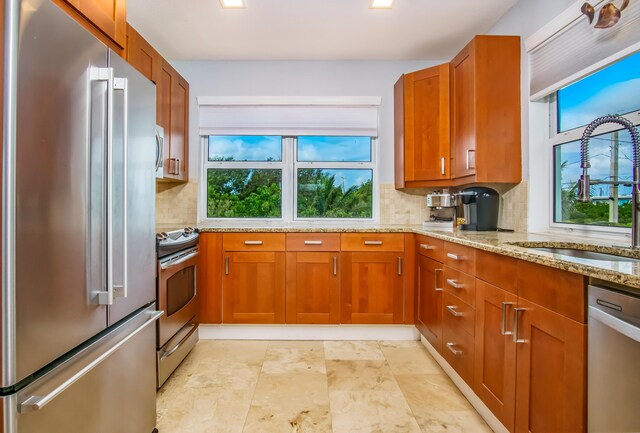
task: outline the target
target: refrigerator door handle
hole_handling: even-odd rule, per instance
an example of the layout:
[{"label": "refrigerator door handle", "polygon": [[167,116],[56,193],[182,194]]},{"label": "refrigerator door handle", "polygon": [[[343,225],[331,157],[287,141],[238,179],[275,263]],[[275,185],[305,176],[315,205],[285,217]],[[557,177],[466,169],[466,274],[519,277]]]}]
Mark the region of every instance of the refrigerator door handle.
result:
[{"label": "refrigerator door handle", "polygon": [[43,396],[33,395],[28,397],[23,401],[17,405],[17,409],[18,413],[26,413],[38,411],[43,408],[66,390],[100,364],[137,334],[155,322],[158,318],[165,313],[162,311],[147,311],[148,318],[145,322],[119,342],[110,348],[90,363],[85,366],[75,374],[63,382],[49,393]]},{"label": "refrigerator door handle", "polygon": [[112,173],[113,165],[112,161],[113,133],[113,114],[112,116],[113,104],[114,74],[113,68],[105,68],[93,67],[90,72],[90,79],[93,81],[107,81],[107,121],[106,142],[107,150],[107,190],[109,191],[107,201],[107,232],[107,274],[106,291],[97,291],[98,305],[112,305],[114,296],[113,279],[113,244],[112,240],[113,232],[112,211],[112,195],[113,179]]},{"label": "refrigerator door handle", "polygon": [[[127,215],[128,187],[128,116],[128,107],[129,103],[128,94],[128,79],[117,77],[113,79],[113,87],[114,91],[122,91],[123,103],[122,115],[123,127],[123,173],[122,186],[123,190],[122,201],[122,216],[123,220],[122,227],[122,238],[123,248],[122,259],[123,263],[122,272],[122,285],[113,285],[113,296],[116,297],[126,298],[128,285],[128,246],[127,237],[128,229],[127,225],[128,219]],[[113,198],[113,189],[111,189],[111,195]],[[115,115],[112,111],[110,114]],[[109,213],[110,219],[112,214]]]}]

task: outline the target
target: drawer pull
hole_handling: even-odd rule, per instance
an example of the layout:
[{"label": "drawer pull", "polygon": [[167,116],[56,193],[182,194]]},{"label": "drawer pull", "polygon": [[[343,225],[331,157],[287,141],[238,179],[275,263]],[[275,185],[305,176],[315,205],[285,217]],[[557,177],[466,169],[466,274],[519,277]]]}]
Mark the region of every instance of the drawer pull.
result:
[{"label": "drawer pull", "polygon": [[258,245],[263,245],[263,241],[247,240],[248,241],[244,241],[244,244],[249,246]]},{"label": "drawer pull", "polygon": [[460,289],[464,288],[464,285],[459,283],[454,279],[447,279],[447,284],[457,289]]},{"label": "drawer pull", "polygon": [[456,317],[460,317],[464,315],[464,314],[458,311],[456,311],[455,306],[446,306],[447,310],[451,313],[452,316]]},{"label": "drawer pull", "polygon": [[434,288],[436,292],[440,292],[444,290],[443,288],[438,287],[438,274],[439,272],[443,272],[443,269],[435,269],[434,272],[434,277],[435,281]]},{"label": "drawer pull", "polygon": [[461,260],[463,259],[456,254],[451,253],[447,253],[447,257],[452,259],[455,260]]},{"label": "drawer pull", "polygon": [[422,249],[429,250],[433,250],[434,248],[434,246],[426,244],[421,244],[418,246]]},{"label": "drawer pull", "polygon": [[383,241],[377,240],[365,240],[364,243],[364,245],[372,246],[377,245],[383,245]]},{"label": "drawer pull", "polygon": [[507,306],[509,305],[513,305],[513,303],[507,302],[502,302],[502,308],[501,329],[501,334],[504,335],[511,335],[514,333],[511,331],[506,331],[506,322]]},{"label": "drawer pull", "polygon": [[321,240],[305,240],[304,243],[306,245],[322,245],[323,243],[323,241]]},{"label": "drawer pull", "polygon": [[463,351],[458,349],[455,349],[456,343],[451,342],[447,342],[446,345],[447,348],[457,357],[462,355],[463,353]]}]

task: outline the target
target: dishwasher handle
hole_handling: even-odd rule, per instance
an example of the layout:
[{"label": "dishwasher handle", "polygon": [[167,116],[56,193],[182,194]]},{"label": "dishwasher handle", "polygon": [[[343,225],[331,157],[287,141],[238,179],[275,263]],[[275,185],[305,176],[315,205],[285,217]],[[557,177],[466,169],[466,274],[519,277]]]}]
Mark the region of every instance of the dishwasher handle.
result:
[{"label": "dishwasher handle", "polygon": [[589,317],[599,321],[600,322],[618,332],[640,343],[640,327],[635,326],[632,324],[614,316],[594,306],[589,306]]}]

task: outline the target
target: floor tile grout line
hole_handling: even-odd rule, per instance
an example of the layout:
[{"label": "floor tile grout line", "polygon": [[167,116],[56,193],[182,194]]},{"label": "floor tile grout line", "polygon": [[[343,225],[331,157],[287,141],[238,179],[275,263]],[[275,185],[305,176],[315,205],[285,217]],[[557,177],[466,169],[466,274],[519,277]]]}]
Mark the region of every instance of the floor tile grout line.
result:
[{"label": "floor tile grout line", "polygon": [[244,432],[247,426],[247,422],[249,418],[249,413],[251,409],[255,396],[256,389],[262,375],[262,370],[264,363],[266,359],[267,352],[269,348],[270,342],[267,342],[261,364],[260,365],[260,369],[258,370],[258,374],[251,394],[251,398],[249,402],[249,405],[246,412],[242,430]]},{"label": "floor tile grout line", "polygon": [[323,340],[323,345],[322,343],[323,351],[323,356],[325,367],[325,377],[327,384],[327,398],[329,410],[329,416],[331,424],[331,431],[326,433],[333,433],[334,429],[333,428],[333,417],[334,413],[331,405],[330,388],[328,377],[329,371],[327,363],[326,350],[326,341]]}]

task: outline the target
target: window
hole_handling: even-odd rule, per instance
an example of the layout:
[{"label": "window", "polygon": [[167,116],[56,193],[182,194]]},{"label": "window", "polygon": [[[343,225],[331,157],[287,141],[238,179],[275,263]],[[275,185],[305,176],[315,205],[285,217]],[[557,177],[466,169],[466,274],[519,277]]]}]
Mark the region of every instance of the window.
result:
[{"label": "window", "polygon": [[593,201],[589,204],[577,201],[577,183],[582,171],[580,167],[580,139],[587,124],[596,118],[606,114],[622,114],[636,124],[640,123],[640,66],[640,53],[637,53],[556,92],[551,104],[553,157],[554,177],[553,219],[554,223],[622,227],[631,227],[631,184],[615,185],[597,184],[596,181],[632,181],[632,147],[628,131],[619,129],[619,125],[608,124],[600,127],[590,141],[591,166],[589,173],[592,180],[591,193]]},{"label": "window", "polygon": [[210,135],[202,138],[205,145],[206,219],[269,219],[282,222],[318,220],[373,220],[375,207],[374,200],[374,188],[377,172],[375,161],[375,140],[368,136],[300,136],[294,137],[272,136],[242,136]]}]

